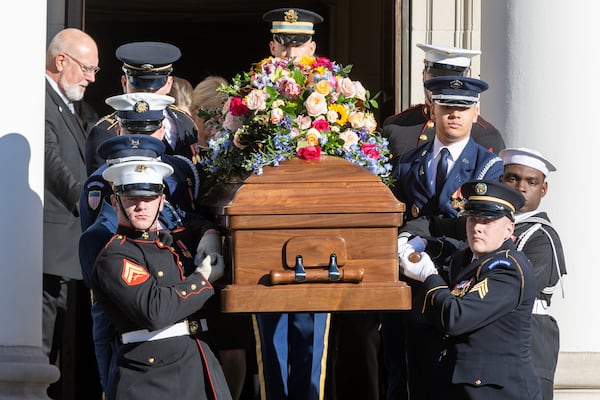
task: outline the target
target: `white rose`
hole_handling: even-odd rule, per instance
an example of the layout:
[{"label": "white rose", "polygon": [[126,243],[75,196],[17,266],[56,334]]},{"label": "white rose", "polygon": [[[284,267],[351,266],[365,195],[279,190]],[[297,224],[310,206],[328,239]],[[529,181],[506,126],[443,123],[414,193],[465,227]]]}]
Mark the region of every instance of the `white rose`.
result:
[{"label": "white rose", "polygon": [[356,89],[354,83],[348,78],[343,78],[339,84],[340,90],[343,95],[347,98],[353,98],[356,94]]},{"label": "white rose", "polygon": [[366,90],[362,84],[362,83],[358,81],[354,81],[354,84],[356,92],[355,97],[360,100],[365,101],[366,99]]},{"label": "white rose", "polygon": [[254,89],[248,94],[247,99],[247,106],[249,110],[264,111],[266,108],[266,101],[268,98],[268,94],[261,90]]},{"label": "white rose", "polygon": [[327,112],[327,104],[326,97],[314,91],[305,101],[305,106],[309,115],[314,117],[328,113]]}]

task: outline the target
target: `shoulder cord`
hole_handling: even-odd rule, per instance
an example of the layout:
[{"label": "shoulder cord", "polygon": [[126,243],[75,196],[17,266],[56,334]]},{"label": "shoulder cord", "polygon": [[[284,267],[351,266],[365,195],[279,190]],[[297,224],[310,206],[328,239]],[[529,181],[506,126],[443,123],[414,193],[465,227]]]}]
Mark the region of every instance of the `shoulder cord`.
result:
[{"label": "shoulder cord", "polygon": [[523,222],[532,222],[539,221],[522,233],[517,239],[517,250],[522,251],[522,250],[533,233],[539,229],[548,237],[553,251],[554,261],[558,274],[559,279],[556,285],[547,287],[546,287],[541,291],[545,294],[553,294],[556,288],[560,285],[562,298],[564,298],[564,286],[556,249],[553,239],[547,230],[542,227],[542,223],[552,226],[547,220],[537,217],[531,217]]},{"label": "shoulder cord", "polygon": [[180,155],[175,155],[175,157],[185,161],[189,168],[192,172],[194,178],[193,187],[193,199],[194,203],[198,199],[199,195],[200,183],[200,177],[198,171],[192,161],[188,158],[184,156]]},{"label": "shoulder cord", "polygon": [[502,160],[502,159],[498,157],[493,157],[495,158],[490,159],[483,168],[478,175],[476,179],[480,180],[484,179],[488,171],[495,163],[503,161]]}]

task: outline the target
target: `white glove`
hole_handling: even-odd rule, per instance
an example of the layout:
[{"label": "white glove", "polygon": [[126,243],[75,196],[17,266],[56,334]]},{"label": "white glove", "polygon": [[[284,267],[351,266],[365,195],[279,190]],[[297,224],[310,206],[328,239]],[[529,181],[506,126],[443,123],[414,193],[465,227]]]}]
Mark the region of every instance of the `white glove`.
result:
[{"label": "white glove", "polygon": [[415,252],[413,247],[407,244],[406,244],[401,253],[399,249],[399,262],[402,273],[406,276],[417,281],[424,282],[427,277],[433,274],[437,274],[438,272],[428,254],[424,252],[418,253],[420,256],[420,260],[416,262],[411,262],[408,257]]},{"label": "white glove", "polygon": [[202,274],[207,281],[213,282],[221,278],[224,274],[224,270],[225,266],[223,256],[219,254],[216,254],[216,257],[209,255],[205,257],[195,271]]},{"label": "white glove", "polygon": [[213,259],[213,265],[218,257],[216,256],[221,254],[221,238],[219,234],[214,231],[207,231],[202,237],[197,247],[194,262],[196,266],[200,265],[205,259],[209,254]]},{"label": "white glove", "polygon": [[408,241],[412,235],[408,232],[404,231],[399,234],[397,239],[398,241],[398,247],[400,250],[400,246],[408,242]]}]

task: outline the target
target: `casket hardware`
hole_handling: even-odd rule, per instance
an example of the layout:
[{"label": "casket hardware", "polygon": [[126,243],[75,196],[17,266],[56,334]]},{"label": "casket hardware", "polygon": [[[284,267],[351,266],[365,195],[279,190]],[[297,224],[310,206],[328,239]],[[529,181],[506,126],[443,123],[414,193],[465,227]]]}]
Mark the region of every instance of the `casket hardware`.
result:
[{"label": "casket hardware", "polygon": [[296,283],[360,283],[364,275],[364,268],[348,267],[339,269],[336,260],[336,253],[330,254],[330,261],[327,269],[317,269],[309,267],[305,269],[302,255],[296,255],[296,262],[294,270],[288,270],[270,271],[269,276],[271,285],[276,285]]}]

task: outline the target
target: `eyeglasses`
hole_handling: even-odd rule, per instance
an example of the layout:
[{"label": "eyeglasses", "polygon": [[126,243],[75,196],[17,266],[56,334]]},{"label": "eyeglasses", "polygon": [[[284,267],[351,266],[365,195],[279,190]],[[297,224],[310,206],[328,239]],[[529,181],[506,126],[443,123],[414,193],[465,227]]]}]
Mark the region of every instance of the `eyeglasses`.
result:
[{"label": "eyeglasses", "polygon": [[67,53],[63,53],[78,64],[84,74],[87,73],[91,73],[95,75],[100,71],[100,67],[96,66],[89,66],[84,64],[72,56]]}]

